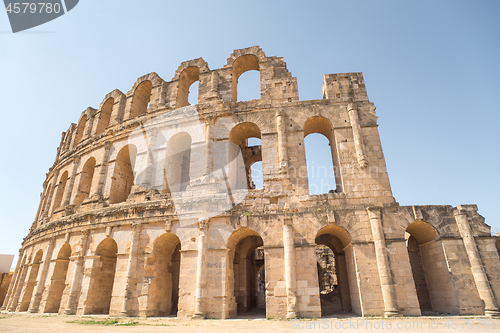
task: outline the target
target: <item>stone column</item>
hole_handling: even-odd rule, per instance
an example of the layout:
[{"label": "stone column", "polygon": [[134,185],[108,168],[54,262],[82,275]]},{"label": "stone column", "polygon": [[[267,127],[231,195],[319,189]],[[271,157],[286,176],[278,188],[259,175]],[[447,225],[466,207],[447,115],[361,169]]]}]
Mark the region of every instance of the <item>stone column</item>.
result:
[{"label": "stone column", "polygon": [[352,128],[355,147],[358,163],[361,168],[365,168],[368,164],[367,159],[364,152],[363,142],[363,138],[361,128],[359,123],[358,110],[354,108],[353,104],[348,104],[348,112]]},{"label": "stone column", "polygon": [[278,112],[276,118],[277,116],[277,129],[278,141],[279,163],[279,169],[280,173],[286,173],[288,164],[286,138],[286,133],[285,116],[280,112]]},{"label": "stone column", "polygon": [[48,194],[47,201],[45,204],[41,218],[42,219],[46,218],[50,215],[49,211],[53,200],[54,191],[58,184],[57,184],[59,172],[59,168],[54,172],[53,176],[53,180],[52,185]]},{"label": "stone column", "polygon": [[481,260],[477,247],[467,216],[467,211],[459,207],[454,212],[456,222],[461,236],[463,240],[470,263],[473,276],[480,298],[485,302],[485,316],[499,316],[500,314],[498,307],[496,305],[495,299]]},{"label": "stone column", "polygon": [[204,176],[208,176],[212,174],[213,164],[211,151],[212,139],[212,135],[214,124],[213,125],[214,120],[210,118],[206,118],[206,136],[205,140],[206,144],[204,156],[204,166],[203,172],[204,170]]},{"label": "stone column", "polygon": [[381,209],[377,207],[369,207],[367,210],[370,221],[375,248],[376,257],[382,292],[384,303],[384,313],[385,317],[391,317],[400,316],[397,305],[395,289],[391,273],[388,255],[387,256],[385,239],[383,231],[381,216]]},{"label": "stone column", "polygon": [[75,265],[74,269],[72,282],[70,288],[67,305],[63,313],[67,315],[71,314],[75,314],[77,309],[80,289],[80,285],[82,276],[82,272],[84,261],[84,257],[87,249],[88,241],[90,230],[87,229],[82,231],[81,241],[80,246],[80,252],[75,259]]},{"label": "stone column", "polygon": [[120,315],[125,316],[129,315],[130,308],[130,304],[132,299],[133,293],[133,287],[137,285],[134,282],[136,269],[138,250],[139,240],[141,231],[141,227],[140,223],[134,223],[132,226],[133,230],[132,234],[132,238],[126,274],[125,279],[126,277],[125,291],[123,304],[122,309]]},{"label": "stone column", "polygon": [[295,259],[295,249],[293,237],[293,230],[292,219],[284,219],[283,232],[284,252],[285,270],[285,280],[286,284],[287,306],[287,319],[293,319],[297,317],[296,310],[297,301],[296,290],[296,282]]},{"label": "stone column", "polygon": [[212,71],[210,79],[210,91],[207,96],[208,101],[209,100],[214,99],[218,99],[219,97],[218,87],[219,81],[219,76],[216,70]]},{"label": "stone column", "polygon": [[103,159],[102,159],[98,177],[98,181],[97,188],[94,194],[91,195],[91,197],[98,198],[102,198],[105,182],[106,175],[108,168],[108,164],[112,143],[110,142],[106,142],[104,146],[104,150]]},{"label": "stone column", "polygon": [[51,259],[55,243],[55,237],[50,238],[46,254],[38,276],[37,283],[33,298],[28,312],[32,313],[36,313],[38,312],[41,299],[43,291],[45,286],[45,282]]},{"label": "stone column", "polygon": [[73,168],[72,172],[71,177],[67,186],[64,201],[61,206],[61,207],[65,207],[70,204],[71,195],[72,195],[75,182],[76,173],[80,163],[81,159],[79,156],[74,158],[73,163]]},{"label": "stone column", "polygon": [[203,307],[203,291],[205,287],[206,263],[206,258],[208,245],[208,241],[207,237],[208,233],[208,224],[209,220],[204,218],[200,218],[199,223],[198,253],[197,264],[196,286],[195,303],[195,309],[193,318],[204,318],[205,315]]}]

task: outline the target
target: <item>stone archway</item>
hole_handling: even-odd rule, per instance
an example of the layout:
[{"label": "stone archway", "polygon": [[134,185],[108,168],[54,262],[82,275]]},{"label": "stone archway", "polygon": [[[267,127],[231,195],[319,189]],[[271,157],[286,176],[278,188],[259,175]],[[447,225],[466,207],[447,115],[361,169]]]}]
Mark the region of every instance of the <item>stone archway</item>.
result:
[{"label": "stone archway", "polygon": [[438,232],[431,224],[421,221],[414,221],[406,229],[407,248],[414,281],[420,308],[422,314],[431,314],[436,312],[449,313],[454,311],[448,302],[456,297],[452,282],[449,275],[446,260],[447,260],[440,241]]},{"label": "stone archway", "polygon": [[[321,229],[318,233],[315,239],[317,246],[316,250],[318,263],[318,276],[320,291],[321,312],[323,317],[334,314],[352,312],[351,295],[351,289],[355,288],[349,280],[348,273],[348,266],[354,262],[354,258],[347,258],[346,256],[352,257],[352,251],[348,252],[344,250],[350,245],[351,241],[350,236],[346,230],[338,226],[331,225]],[[323,266],[322,260],[326,261]],[[321,255],[317,255],[319,251]]]},{"label": "stone archway", "polygon": [[19,308],[19,312],[27,311],[29,307],[32,297],[33,291],[37,283],[38,272],[40,267],[40,262],[42,261],[43,251],[39,250],[35,256],[31,265],[31,268],[27,282],[24,294]]},{"label": "stone archway", "polygon": [[59,312],[63,292],[66,286],[65,283],[69,262],[69,259],[71,255],[71,246],[66,242],[61,248],[58,254],[53,274],[52,275],[50,287],[46,303],[44,310],[44,313],[55,313]]},{"label": "stone archway", "polygon": [[149,260],[149,264],[147,268],[151,276],[151,282],[149,290],[146,313],[146,316],[164,316],[177,315],[178,308],[179,290],[180,258],[181,243],[178,237],[172,233],[167,233],[158,237],[154,243],[152,255]]},{"label": "stone archway", "polygon": [[242,316],[265,316],[266,305],[265,290],[265,263],[262,237],[256,232],[250,229],[244,228],[232,234],[228,241],[229,257],[228,255],[229,291],[230,298],[229,317]]},{"label": "stone archway", "polygon": [[116,269],[118,246],[114,239],[110,238],[105,238],[98,246],[95,252],[95,254],[90,284],[87,299],[87,303],[84,314],[109,314]]}]

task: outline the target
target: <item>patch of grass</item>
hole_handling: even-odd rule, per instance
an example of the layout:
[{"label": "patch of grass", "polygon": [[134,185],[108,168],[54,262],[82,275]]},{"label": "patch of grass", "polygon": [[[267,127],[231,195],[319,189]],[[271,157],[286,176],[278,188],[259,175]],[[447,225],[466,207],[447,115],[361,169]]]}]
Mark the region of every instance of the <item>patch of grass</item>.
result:
[{"label": "patch of grass", "polygon": [[175,325],[167,324],[146,324],[149,326],[173,326]]},{"label": "patch of grass", "polygon": [[137,321],[128,321],[130,322],[125,322],[117,323],[116,326],[134,326],[139,325],[141,324]]},{"label": "patch of grass", "polygon": [[132,326],[139,325],[141,324],[137,321],[133,321],[135,320],[125,322],[121,321],[118,319],[105,319],[101,320],[95,319],[92,319],[88,320],[81,320],[65,321],[68,323],[72,323],[84,325],[94,325],[115,326]]}]

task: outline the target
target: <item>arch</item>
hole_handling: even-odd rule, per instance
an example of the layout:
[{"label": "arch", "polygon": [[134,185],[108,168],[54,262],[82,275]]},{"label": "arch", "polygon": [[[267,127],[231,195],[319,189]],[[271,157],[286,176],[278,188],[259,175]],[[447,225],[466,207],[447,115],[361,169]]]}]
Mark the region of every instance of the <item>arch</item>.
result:
[{"label": "arch", "polygon": [[31,271],[30,271],[25,290],[19,309],[20,313],[28,310],[31,300],[34,288],[37,283],[37,280],[40,263],[42,259],[43,255],[43,251],[40,249],[36,254],[31,265]]},{"label": "arch", "polygon": [[54,201],[53,210],[54,211],[60,207],[61,205],[62,199],[65,192],[67,182],[68,178],[68,171],[65,171],[61,176],[58,184]]},{"label": "arch", "polygon": [[[328,141],[329,148],[319,140],[315,145],[314,149],[316,150],[320,149],[319,156],[331,156],[331,161],[327,159],[324,173],[325,177],[321,181],[321,185],[325,180],[327,183],[332,180],[331,178],[331,173],[333,173],[335,192],[339,193],[342,192],[342,184],[335,138],[334,133],[333,126],[330,120],[321,116],[310,117],[303,125],[304,139],[304,146],[305,146],[309,188],[311,189],[312,181],[311,183],[312,177],[308,177],[312,164],[307,157],[309,152],[310,156],[313,152],[309,150],[312,148],[306,138],[311,134],[316,133],[323,135]],[[327,188],[321,187],[321,191],[318,187],[318,193],[325,193],[331,190],[327,184]],[[321,174],[320,170],[321,166],[319,166],[317,171],[310,175],[319,175]],[[331,165],[332,171],[328,170]]]},{"label": "arch", "polygon": [[152,82],[148,80],[145,80],[137,86],[134,93],[129,118],[134,118],[146,113],[151,98],[152,88]]},{"label": "arch", "polygon": [[110,196],[109,200],[110,204],[118,203],[126,201],[131,191],[134,181],[133,167],[135,162],[137,151],[136,147],[132,145],[125,145],[119,152],[116,158],[115,163],[111,186]]},{"label": "arch", "polygon": [[419,244],[423,244],[431,241],[436,240],[440,237],[436,229],[430,224],[426,222],[422,221],[415,221],[410,223],[406,229],[406,232],[413,236]]},{"label": "arch", "polygon": [[[248,147],[248,138],[256,138],[261,139],[262,136],[259,128],[255,123],[248,122],[238,124],[232,128],[229,134],[230,149],[229,150],[229,159],[230,163],[229,170],[229,179],[232,189],[251,189],[253,182],[251,176],[251,165],[262,160],[262,146],[260,145]],[[243,158],[243,165],[239,165],[239,159],[236,158],[241,149],[241,151]]]},{"label": "arch", "polygon": [[199,81],[200,77],[200,71],[199,67],[195,66],[189,66],[182,71],[179,78],[178,88],[177,95],[177,108],[178,108],[190,105],[189,100],[189,89],[194,82]]},{"label": "arch", "polygon": [[343,248],[347,247],[351,242],[352,240],[350,235],[348,231],[342,227],[337,225],[331,224],[324,227],[319,230],[316,236],[316,238],[320,237],[320,236],[328,234],[336,236],[340,242],[340,243],[336,242],[335,245],[335,249],[338,253],[339,252],[343,251]]},{"label": "arch", "polygon": [[499,255],[500,258],[500,239],[498,238],[497,238],[495,243],[496,249]]},{"label": "arch", "polygon": [[95,134],[98,135],[102,133],[108,127],[110,122],[111,116],[113,110],[113,106],[115,102],[114,98],[110,97],[104,103],[101,108],[100,113],[100,114]]},{"label": "arch", "polygon": [[232,301],[229,305],[229,316],[233,317],[237,315],[251,311],[256,311],[265,315],[265,266],[263,245],[264,245],[262,237],[255,231],[247,228],[241,228],[233,233],[229,238],[227,243],[228,255],[229,294]]},{"label": "arch", "polygon": [[409,224],[406,230],[407,249],[414,282],[420,309],[422,314],[430,314],[435,312],[450,313],[450,307],[449,300],[450,296],[455,297],[455,291],[447,267],[447,262],[437,230],[429,223],[422,221],[416,221]]},{"label": "arch", "polygon": [[76,134],[73,146],[74,149],[82,139],[84,133],[87,120],[87,115],[83,115],[80,119],[77,126]]},{"label": "arch", "polygon": [[76,196],[74,202],[75,206],[78,207],[82,204],[83,201],[89,197],[91,187],[95,168],[96,162],[95,157],[90,157],[86,162],[80,174],[80,181],[78,187]]},{"label": "arch", "polygon": [[190,182],[191,149],[192,140],[190,135],[185,132],[180,132],[171,137],[167,144],[167,152],[165,168],[165,173],[166,177],[165,181],[166,187],[170,192],[178,192],[185,191]]},{"label": "arch", "polygon": [[232,76],[231,91],[232,101],[237,103],[237,90],[238,80],[241,75],[246,71],[253,70],[260,71],[259,59],[256,55],[252,54],[247,54],[237,58],[232,65]]},{"label": "arch", "polygon": [[64,289],[68,286],[65,284],[71,253],[71,247],[68,243],[64,243],[58,253],[54,270],[52,276],[46,304],[44,309],[44,313],[55,313],[59,312],[59,310]]},{"label": "arch", "polygon": [[96,247],[91,277],[84,314],[109,314],[116,268],[118,247],[116,241],[111,238],[106,238]]},{"label": "arch", "polygon": [[146,312],[146,316],[163,316],[176,315],[178,309],[179,287],[180,262],[181,258],[180,254],[181,246],[180,240],[174,233],[165,233],[157,238],[154,243],[152,254],[148,262],[149,264],[146,270],[151,272],[153,277],[150,285]]},{"label": "arch", "polygon": [[236,125],[231,129],[229,136],[229,142],[239,145],[245,140],[252,137],[261,139],[261,132],[259,128],[255,123],[248,122],[244,122]]},{"label": "arch", "polygon": [[[336,281],[331,281],[332,288],[323,292],[320,291],[320,297],[322,316],[330,315],[336,313],[347,313],[353,310],[351,292],[356,289],[354,280],[352,280],[357,278],[349,275],[353,270],[354,264],[354,258],[352,250],[350,234],[342,227],[335,225],[328,225],[319,230],[316,236],[315,241],[317,245],[316,250],[317,260],[321,262],[321,252],[326,253],[326,260],[331,262],[330,272],[328,273],[328,264],[323,268],[322,263],[318,262],[318,280],[320,287],[324,285],[322,279],[324,275],[329,275]],[[326,246],[331,252],[325,250]]]}]

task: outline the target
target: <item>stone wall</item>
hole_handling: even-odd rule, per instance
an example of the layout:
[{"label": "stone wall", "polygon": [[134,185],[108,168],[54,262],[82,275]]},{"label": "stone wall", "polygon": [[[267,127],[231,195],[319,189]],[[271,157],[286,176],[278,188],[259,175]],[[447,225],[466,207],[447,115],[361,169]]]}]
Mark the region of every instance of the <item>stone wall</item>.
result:
[{"label": "stone wall", "polygon": [[[170,82],[153,73],[140,77],[127,94],[116,90],[106,95],[98,109],[87,108],[62,136],[54,165],[49,169],[36,218],[22,246],[19,260],[1,310],[73,314],[108,314],[112,316],[162,316],[226,318],[263,315],[272,318],[318,317],[339,313],[390,316],[430,314],[497,314],[500,291],[500,240],[493,235],[474,205],[450,206],[400,206],[393,197],[379,136],[375,107],[368,99],[362,73],[328,74],[323,81],[323,100],[299,101],[296,77],[292,77],[281,57],[267,57],[259,47],[235,50],[223,68],[211,70],[201,57],[181,64]],[[315,132],[327,138],[333,165],[335,185],[327,194],[310,195],[304,138]],[[321,294],[316,247],[327,246],[335,259],[336,285],[328,295]],[[260,100],[237,102],[238,77],[247,70],[260,70]],[[262,160],[263,189],[255,189],[252,184],[251,165]],[[188,105],[189,86],[199,80],[198,105]],[[248,138],[260,138],[261,145],[249,147]]]},{"label": "stone wall", "polygon": [[12,278],[13,273],[1,273],[0,276],[0,304],[3,304]]}]

